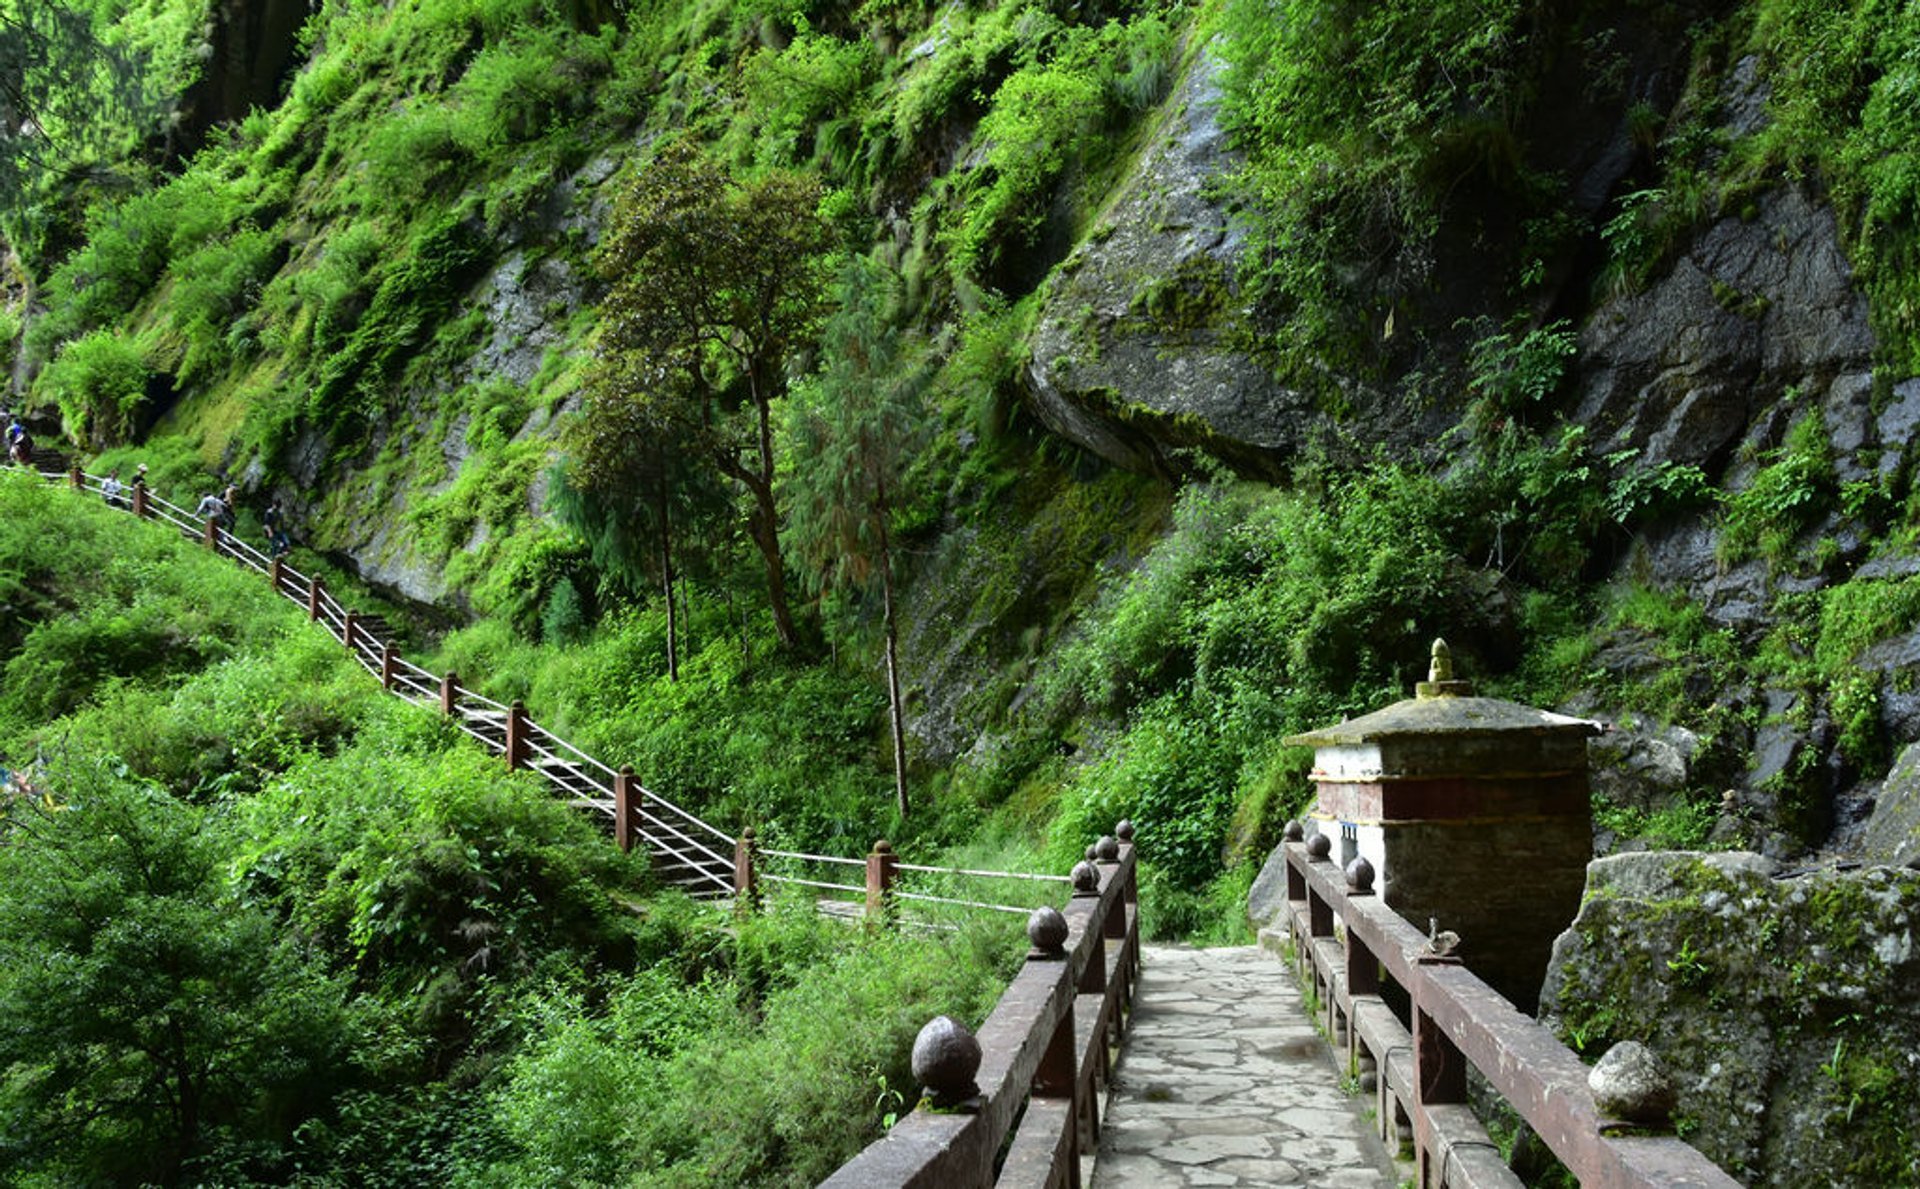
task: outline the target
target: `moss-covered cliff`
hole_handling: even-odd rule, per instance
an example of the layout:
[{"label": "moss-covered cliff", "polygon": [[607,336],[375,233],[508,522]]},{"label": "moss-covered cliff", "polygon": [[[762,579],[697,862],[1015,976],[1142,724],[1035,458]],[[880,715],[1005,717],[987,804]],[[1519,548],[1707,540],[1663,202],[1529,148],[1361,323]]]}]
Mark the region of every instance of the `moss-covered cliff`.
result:
[{"label": "moss-covered cliff", "polygon": [[[1920,736],[1912,432],[1920,417],[1912,69],[1920,21],[1891,0],[1839,8],[1812,0],[1392,2],[694,4],[460,0],[319,4],[290,37],[284,5],[0,5],[0,70],[19,82],[5,110],[0,321],[13,404],[114,467],[145,460],[176,495],[236,479],[253,510],[279,497],[303,547],[420,612],[421,645],[694,806],[800,844],[861,847],[881,832],[1065,861],[1087,823],[1138,820],[1162,928],[1221,923],[1299,787],[1303,759],[1275,741],[1397,696],[1442,632],[1490,692],[1614,720],[1596,780],[1600,846],[1743,844],[1783,857],[1850,848],[1892,757]],[[791,332],[746,350],[740,322],[700,347],[662,336],[682,309],[635,311],[646,286],[609,265],[664,224],[635,194],[672,153],[691,153],[717,197],[803,193],[810,287],[768,306]],[[888,609],[897,611],[912,812],[903,824],[890,804],[883,665]],[[899,468],[845,410],[911,389]],[[885,498],[837,520],[817,481],[883,469]],[[56,9],[72,19],[36,42],[18,14]],[[786,597],[798,608],[790,647],[771,612]],[[734,260],[712,291],[750,289]]]}]

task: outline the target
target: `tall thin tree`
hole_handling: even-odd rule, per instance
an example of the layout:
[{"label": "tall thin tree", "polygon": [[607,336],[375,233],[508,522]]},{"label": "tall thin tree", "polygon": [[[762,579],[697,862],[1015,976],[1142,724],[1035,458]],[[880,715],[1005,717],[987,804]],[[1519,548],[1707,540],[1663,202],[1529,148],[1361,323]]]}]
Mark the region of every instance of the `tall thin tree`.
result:
[{"label": "tall thin tree", "polygon": [[906,349],[887,317],[896,300],[894,277],[868,260],[854,260],[841,274],[842,306],[824,327],[822,369],[796,388],[788,405],[787,431],[793,462],[787,482],[789,542],[812,586],[878,590],[881,599],[896,801],[903,818],[909,811],[903,696],[899,662],[893,521],[901,478],[928,425],[925,397],[933,371],[924,358]]},{"label": "tall thin tree", "polygon": [[703,463],[697,443],[689,443],[682,428],[669,413],[675,401],[659,394],[675,382],[670,374],[658,374],[648,383],[634,377],[589,382],[586,414],[571,423],[564,443],[568,459],[557,468],[552,499],[560,518],[587,542],[596,568],[633,595],[657,583],[667,613],[666,660],[670,681],[678,679],[680,626],[677,591],[688,554],[700,561],[698,542],[725,534],[708,530],[732,512],[719,475]]}]

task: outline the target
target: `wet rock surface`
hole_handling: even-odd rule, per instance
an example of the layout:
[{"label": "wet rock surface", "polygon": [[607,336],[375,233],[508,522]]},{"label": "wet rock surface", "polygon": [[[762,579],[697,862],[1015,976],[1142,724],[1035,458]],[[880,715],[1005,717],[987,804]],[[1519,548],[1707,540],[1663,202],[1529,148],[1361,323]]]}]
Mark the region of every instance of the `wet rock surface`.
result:
[{"label": "wet rock surface", "polygon": [[1862,839],[1864,861],[1892,866],[1912,867],[1920,865],[1920,746],[1910,746],[1901,753],[1879,790]]},{"label": "wet rock surface", "polygon": [[1613,301],[1597,312],[1581,332],[1580,397],[1574,418],[1594,431],[1601,450],[1639,449],[1641,464],[1684,463],[1719,471],[1772,400],[1791,387],[1832,407],[1843,424],[1853,424],[1864,446],[1874,427],[1861,396],[1871,390],[1873,339],[1865,298],[1855,287],[1832,212],[1792,186],[1762,194],[1750,218],[1730,216],[1711,225],[1665,276],[1645,291]]}]

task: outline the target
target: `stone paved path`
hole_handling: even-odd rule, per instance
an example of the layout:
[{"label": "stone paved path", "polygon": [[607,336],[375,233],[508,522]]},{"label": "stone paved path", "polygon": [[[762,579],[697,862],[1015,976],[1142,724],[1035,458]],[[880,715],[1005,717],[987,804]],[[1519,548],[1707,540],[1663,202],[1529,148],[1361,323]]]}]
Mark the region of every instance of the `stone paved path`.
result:
[{"label": "stone paved path", "polygon": [[1400,1179],[1362,1113],[1362,1099],[1343,1094],[1333,1058],[1309,1020],[1289,972],[1279,959],[1253,947],[1205,950],[1147,946],[1143,951],[1136,1010],[1117,1066],[1093,1175],[1094,1189],[1185,1189],[1189,1186],[1306,1185],[1331,1189],[1391,1189]]}]

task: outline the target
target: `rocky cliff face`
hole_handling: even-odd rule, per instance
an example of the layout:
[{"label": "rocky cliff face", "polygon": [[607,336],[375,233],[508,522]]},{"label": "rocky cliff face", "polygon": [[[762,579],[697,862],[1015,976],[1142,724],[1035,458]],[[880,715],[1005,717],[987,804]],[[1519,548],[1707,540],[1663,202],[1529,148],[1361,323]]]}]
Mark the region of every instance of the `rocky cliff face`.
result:
[{"label": "rocky cliff face", "polygon": [[1029,386],[1035,410],[1051,430],[1120,466],[1139,471],[1166,471],[1168,450],[1203,445],[1256,471],[1289,457],[1309,438],[1315,418],[1311,400],[1278,384],[1251,350],[1252,334],[1239,303],[1236,273],[1246,244],[1229,211],[1209,193],[1208,185],[1236,164],[1218,120],[1220,62],[1202,51],[1181,82],[1132,173],[1091,234],[1055,272],[1033,341]]},{"label": "rocky cliff face", "polygon": [[1586,902],[1573,926],[1557,943],[1542,1000],[1543,1016],[1590,1058],[1621,1041],[1640,1040],[1656,1053],[1678,1084],[1680,1133],[1743,1182],[1757,1186],[1877,1186],[1914,1183],[1919,1176],[1920,1060],[1909,1039],[1920,1029],[1920,961],[1914,942],[1915,915],[1920,911],[1920,872],[1886,867],[1790,875],[1759,855],[1666,853],[1603,858],[1590,867]]}]

